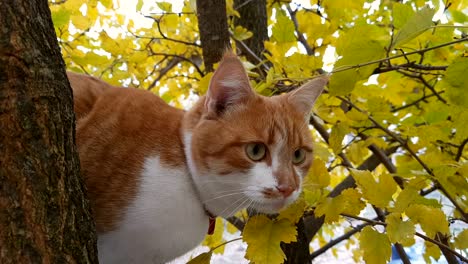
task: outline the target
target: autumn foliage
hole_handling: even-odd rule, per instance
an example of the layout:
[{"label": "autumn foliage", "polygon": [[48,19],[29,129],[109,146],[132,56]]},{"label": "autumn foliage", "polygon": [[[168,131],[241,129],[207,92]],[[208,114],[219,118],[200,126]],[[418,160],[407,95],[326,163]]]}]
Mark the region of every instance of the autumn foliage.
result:
[{"label": "autumn foliage", "polygon": [[[318,228],[307,231],[311,241],[310,260],[334,249],[339,242],[351,251],[355,262],[363,260],[367,263],[384,263],[389,262],[393,245],[404,259],[403,249],[418,243],[424,245],[423,258],[427,261],[444,258],[451,264],[455,260],[468,261],[468,153],[465,147],[468,141],[468,93],[467,14],[468,2],[461,0],[435,1],[377,1],[319,0],[303,5],[288,1],[267,1],[269,40],[264,42],[265,52],[252,57],[259,60],[245,62],[254,88],[263,95],[272,95],[288,91],[316,75],[326,72],[332,73],[327,92],[318,99],[310,120],[311,132],[316,140],[314,164],[305,181],[303,195],[298,202],[275,218],[241,212],[229,222],[219,219],[216,232],[204,242],[214,250],[193,259],[193,263],[208,263],[212,253],[223,252],[223,226],[229,232],[238,231],[231,223],[243,229],[242,238],[248,245],[245,257],[254,263],[282,263],[286,257],[280,242],[289,243],[296,240],[298,220]],[[69,0],[50,3],[57,35],[69,70],[91,74],[111,83],[151,90],[176,107],[188,106],[197,95],[205,94],[212,73],[205,72],[198,30],[195,1],[185,1],[179,6],[174,2],[134,1],[131,11],[119,9],[119,2],[110,0],[92,1]],[[227,0],[227,12],[233,47],[253,36],[249,30],[233,23],[233,18],[241,19],[232,1]]]}]

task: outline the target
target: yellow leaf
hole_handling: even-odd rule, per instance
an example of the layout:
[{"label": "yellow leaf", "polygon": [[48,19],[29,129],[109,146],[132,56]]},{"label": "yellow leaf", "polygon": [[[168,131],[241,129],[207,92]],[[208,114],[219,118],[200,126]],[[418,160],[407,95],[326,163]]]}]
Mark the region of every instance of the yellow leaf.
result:
[{"label": "yellow leaf", "polygon": [[168,2],[156,2],[156,3],[161,10],[167,12],[172,12],[172,4]]},{"label": "yellow leaf", "polygon": [[349,132],[349,128],[345,125],[340,122],[335,125],[334,125],[330,134],[329,143],[330,147],[331,147],[335,154],[339,154],[341,152],[342,144],[345,135]]},{"label": "yellow leaf", "polygon": [[462,250],[467,249],[468,247],[468,229],[466,229],[459,233],[455,239],[454,246],[459,249]]},{"label": "yellow leaf", "polygon": [[248,245],[245,257],[256,264],[278,264],[283,263],[286,256],[285,255],[280,246],[281,242],[289,243],[291,242],[295,242],[297,233],[295,225],[286,219],[272,220],[263,215],[258,215],[250,218],[244,229],[243,235],[243,239]]},{"label": "yellow leaf", "polygon": [[113,0],[100,0],[100,3],[105,7],[109,9],[112,9],[113,7]]},{"label": "yellow leaf", "polygon": [[296,38],[294,34],[295,30],[293,22],[285,15],[283,10],[276,12],[276,23],[273,25],[272,30],[272,39],[279,43],[286,42],[292,42],[296,40]]},{"label": "yellow leaf", "polygon": [[315,158],[309,171],[304,181],[304,189],[315,190],[313,189],[323,188],[327,187],[330,183],[330,176],[325,164],[321,159],[317,158]]},{"label": "yellow leaf", "polygon": [[432,263],[431,256],[434,260],[438,260],[440,258],[441,254],[441,252],[438,246],[430,242],[426,241],[425,242],[425,249],[423,257],[427,264],[428,263]]},{"label": "yellow leaf", "polygon": [[406,214],[415,222],[420,224],[421,228],[422,228],[428,237],[433,237],[439,232],[443,234],[448,234],[449,230],[449,226],[448,222],[444,213],[441,209],[428,206],[427,205],[413,204],[406,209]]},{"label": "yellow leaf", "polygon": [[363,195],[370,203],[379,207],[386,207],[391,200],[393,195],[397,191],[397,186],[394,180],[390,175],[385,173],[380,176],[379,182],[376,182],[371,172],[367,171],[363,171],[352,169],[351,168],[351,172],[358,186],[361,188]]},{"label": "yellow leaf", "polygon": [[206,252],[201,254],[187,262],[187,264],[210,264],[211,258],[212,256],[212,252],[210,251],[211,252]]},{"label": "yellow leaf", "polygon": [[352,188],[348,188],[343,191],[342,192],[338,197],[342,199],[344,204],[342,212],[351,215],[359,215],[360,212],[364,209],[366,205],[362,199],[361,200],[361,195],[357,190]]},{"label": "yellow leaf", "polygon": [[197,91],[201,94],[205,94],[207,92],[209,85],[211,79],[213,75],[213,72],[211,72],[207,74],[198,82],[198,87]]},{"label": "yellow leaf", "polygon": [[415,225],[411,220],[405,221],[401,220],[400,214],[392,213],[386,217],[386,221],[387,225],[386,229],[389,238],[392,243],[399,243],[406,247],[413,245],[415,242],[414,236],[415,234]]},{"label": "yellow leaf", "polygon": [[388,237],[384,234],[378,232],[369,226],[365,226],[361,232],[359,240],[360,242],[360,247],[363,251],[363,258],[367,264],[382,264],[386,263],[390,260],[391,254],[391,245]]},{"label": "yellow leaf", "polygon": [[317,217],[321,217],[321,216],[325,215],[325,222],[327,223],[331,223],[337,221],[345,206],[345,203],[343,199],[342,200],[339,196],[334,198],[328,197],[324,198],[323,200],[318,203],[314,212]]},{"label": "yellow leaf", "polygon": [[211,235],[207,235],[202,243],[202,245],[208,246],[211,249],[218,247],[214,250],[214,254],[215,253],[223,254],[225,246],[224,245],[219,247],[218,246],[224,242],[226,241],[223,239],[224,225],[222,218],[218,217],[216,220],[215,229],[213,234]]},{"label": "yellow leaf", "polygon": [[279,213],[278,219],[286,219],[290,221],[292,223],[297,223],[303,215],[306,207],[306,203],[305,202],[302,198],[297,200],[297,201],[290,205]]}]

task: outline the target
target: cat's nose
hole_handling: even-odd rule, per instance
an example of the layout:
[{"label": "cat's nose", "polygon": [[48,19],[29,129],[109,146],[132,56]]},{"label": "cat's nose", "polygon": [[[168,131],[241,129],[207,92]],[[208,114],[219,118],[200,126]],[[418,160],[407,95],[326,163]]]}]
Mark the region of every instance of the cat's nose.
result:
[{"label": "cat's nose", "polygon": [[276,187],[276,188],[281,195],[285,198],[286,198],[291,195],[294,191],[294,187],[290,185],[287,184],[283,184]]}]

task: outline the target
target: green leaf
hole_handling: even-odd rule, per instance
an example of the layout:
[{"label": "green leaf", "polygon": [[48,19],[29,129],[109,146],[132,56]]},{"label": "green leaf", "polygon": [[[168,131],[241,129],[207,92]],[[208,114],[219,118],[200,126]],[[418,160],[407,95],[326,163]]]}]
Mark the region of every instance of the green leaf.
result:
[{"label": "green leaf", "polygon": [[388,237],[384,234],[379,233],[370,226],[365,226],[361,232],[359,240],[360,242],[360,246],[363,251],[363,258],[367,264],[382,264],[386,263],[390,260],[391,254],[391,245]]},{"label": "green leaf", "polygon": [[279,264],[283,263],[286,256],[285,255],[280,246],[281,241],[282,242],[288,243],[296,241],[296,237],[297,233],[295,225],[286,219],[272,220],[263,215],[257,215],[248,220],[243,232],[243,239],[248,245],[245,257],[252,262],[259,264]]},{"label": "green leaf", "polygon": [[59,8],[58,11],[54,12],[52,12],[52,18],[54,25],[55,28],[59,28],[68,25],[70,21],[71,12],[68,10],[64,8]]},{"label": "green leaf", "polygon": [[364,197],[371,203],[379,207],[386,207],[391,200],[393,195],[397,191],[397,186],[395,182],[392,177],[388,174],[384,173],[379,177],[379,181],[377,183],[370,171],[363,171],[352,169],[351,168],[351,172],[357,184],[361,189]]},{"label": "green leaf", "polygon": [[141,11],[141,9],[144,3],[143,0],[139,0],[137,1],[136,10],[137,12]]},{"label": "green leaf", "polygon": [[413,17],[415,13],[413,9],[410,4],[394,3],[393,2],[392,9],[393,24],[396,29],[399,29],[403,27],[411,17]]},{"label": "green leaf", "polygon": [[406,210],[406,214],[415,222],[420,224],[422,228],[428,237],[433,237],[439,232],[443,234],[448,234],[449,230],[449,224],[447,220],[446,216],[442,210],[438,208],[434,208],[426,205],[413,204]]},{"label": "green leaf", "polygon": [[210,252],[206,252],[201,254],[187,262],[187,264],[210,264],[212,255],[212,254],[211,250]]},{"label": "green leaf", "polygon": [[329,145],[332,149],[335,154],[339,154],[341,152],[343,139],[348,132],[349,134],[349,128],[343,123],[340,122],[335,125],[334,125],[330,134],[329,143]]},{"label": "green leaf", "polygon": [[272,30],[272,39],[277,42],[281,43],[286,42],[291,42],[296,41],[296,38],[294,34],[295,30],[295,28],[293,22],[281,11],[277,11],[276,19],[276,23],[273,25]]},{"label": "green leaf", "polygon": [[459,57],[447,68],[445,76],[441,85],[442,87],[447,89],[448,94],[450,102],[459,106],[468,107],[468,94],[467,90],[468,84],[468,74],[466,74],[468,67],[468,57]]},{"label": "green leaf", "polygon": [[396,35],[394,39],[393,38],[392,48],[396,48],[410,41],[415,38],[433,25],[432,19],[436,10],[426,7],[417,12],[410,18]]},{"label": "green leaf", "polygon": [[348,69],[348,67],[376,60],[381,58],[385,55],[385,51],[383,41],[387,38],[386,33],[375,25],[359,24],[354,27],[340,37],[336,45],[337,53],[343,57],[335,63],[334,70],[345,70],[332,74],[329,85],[329,91],[331,95],[345,95],[349,93],[354,89],[355,85],[358,81],[367,79],[371,75],[375,68],[375,65],[371,65]]},{"label": "green leaf", "polygon": [[405,221],[402,220],[400,214],[392,213],[386,217],[386,221],[387,225],[386,229],[389,238],[392,243],[399,243],[406,247],[413,245],[415,242],[414,236],[415,234],[415,225],[411,220]]}]

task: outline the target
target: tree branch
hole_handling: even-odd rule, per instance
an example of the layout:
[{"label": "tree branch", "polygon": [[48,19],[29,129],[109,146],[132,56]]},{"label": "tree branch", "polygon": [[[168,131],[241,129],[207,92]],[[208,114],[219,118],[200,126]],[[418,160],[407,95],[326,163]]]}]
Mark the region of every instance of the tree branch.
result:
[{"label": "tree branch", "polygon": [[346,66],[346,65],[340,67],[332,71],[331,73],[335,73],[344,71],[358,68],[387,61],[398,58],[403,57],[414,54],[419,54],[432,50],[447,46],[466,41],[468,41],[468,37],[464,37],[450,42],[445,43],[435,46],[415,51],[401,54],[381,59],[353,65]]}]

